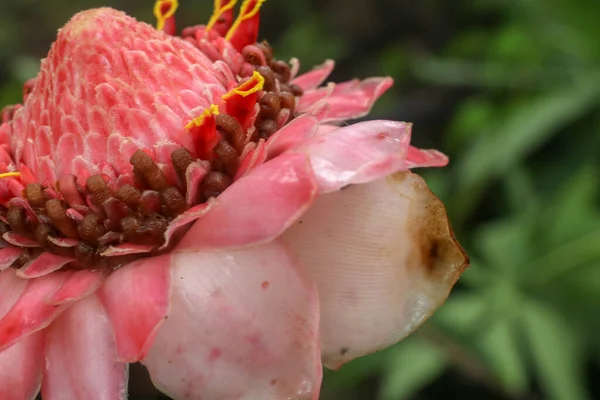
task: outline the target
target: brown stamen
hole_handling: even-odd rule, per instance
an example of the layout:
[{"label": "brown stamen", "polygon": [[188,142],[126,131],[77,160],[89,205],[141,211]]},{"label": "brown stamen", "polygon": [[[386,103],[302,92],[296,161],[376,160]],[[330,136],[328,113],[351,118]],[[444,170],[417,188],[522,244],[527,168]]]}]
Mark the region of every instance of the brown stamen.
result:
[{"label": "brown stamen", "polygon": [[173,166],[177,173],[179,178],[184,185],[186,184],[186,175],[187,169],[192,162],[194,161],[190,153],[186,148],[180,148],[172,152],[171,159]]},{"label": "brown stamen", "polygon": [[163,209],[164,212],[167,216],[172,217],[182,213],[186,210],[187,206],[185,197],[181,194],[177,188],[173,187],[170,187],[161,192],[162,199],[164,204]]},{"label": "brown stamen", "polygon": [[142,150],[138,150],[131,156],[130,162],[134,167],[135,171],[139,172],[150,189],[160,191],[166,189],[169,185],[165,176],[158,166],[147,153]]},{"label": "brown stamen", "polygon": [[270,119],[265,119],[259,123],[258,127],[259,134],[261,138],[267,139],[277,130],[277,126],[276,122]]},{"label": "brown stamen", "polygon": [[126,205],[134,210],[138,208],[142,196],[142,192],[130,185],[126,184],[121,187],[117,190],[116,196],[119,200],[123,201]]},{"label": "brown stamen", "polygon": [[47,199],[45,198],[42,185],[38,183],[34,183],[32,184],[28,184],[25,188],[24,194],[30,205],[34,208],[43,208]]},{"label": "brown stamen", "polygon": [[230,186],[232,182],[231,178],[223,173],[215,171],[212,171],[207,174],[202,183],[201,187],[201,191],[205,199],[208,199],[212,197],[216,197],[223,192],[226,188]]},{"label": "brown stamen", "polygon": [[238,154],[234,148],[227,141],[221,140],[217,145],[214,151],[217,159],[220,163],[224,171],[230,176],[234,176],[239,164],[239,158]]},{"label": "brown stamen", "polygon": [[101,207],[103,203],[111,197],[112,197],[112,194],[104,179],[101,175],[93,175],[88,178],[86,182],[86,186],[88,191],[91,196],[93,202],[96,206]]},{"label": "brown stamen", "polygon": [[138,209],[139,215],[146,216],[160,212],[161,206],[161,197],[159,192],[150,190],[144,191],[140,200],[140,204]]},{"label": "brown stamen", "polygon": [[275,75],[269,66],[262,66],[257,69],[257,72],[261,74],[264,78],[264,82],[263,87],[265,91],[275,91],[277,88],[276,79]]},{"label": "brown stamen", "polygon": [[26,214],[25,210],[22,206],[18,205],[11,205],[6,214],[6,219],[12,230],[19,234],[23,234],[27,235],[29,231],[27,226],[26,219]]},{"label": "brown stamen", "polygon": [[238,154],[241,154],[243,150],[245,142],[245,133],[243,129],[238,120],[231,116],[227,114],[222,113],[217,116],[215,121],[217,129],[223,134],[228,142],[234,147]]},{"label": "brown stamen", "polygon": [[260,112],[262,117],[269,119],[276,119],[279,114],[281,110],[281,101],[278,95],[273,92],[266,92],[262,97],[259,102],[260,106]]},{"label": "brown stamen", "polygon": [[288,109],[290,110],[290,115],[293,115],[295,110],[296,102],[295,97],[292,93],[288,92],[281,92],[279,95],[280,102],[281,106],[281,108]]},{"label": "brown stamen", "polygon": [[81,237],[87,244],[94,245],[98,245],[98,239],[108,231],[102,223],[102,218],[96,214],[90,213],[84,217],[83,221],[79,226],[79,233]]},{"label": "brown stamen", "polygon": [[74,239],[79,239],[79,235],[77,229],[77,224],[66,215],[66,210],[58,199],[51,199],[45,202],[45,208],[46,214],[54,226],[64,235],[69,238]]},{"label": "brown stamen", "polygon": [[42,246],[47,246],[48,242],[47,240],[49,236],[55,236],[56,232],[54,228],[51,225],[43,223],[38,225],[35,229],[34,236],[35,240]]},{"label": "brown stamen", "polygon": [[263,53],[267,62],[270,62],[273,58],[273,53],[272,49],[266,40],[255,44]]}]

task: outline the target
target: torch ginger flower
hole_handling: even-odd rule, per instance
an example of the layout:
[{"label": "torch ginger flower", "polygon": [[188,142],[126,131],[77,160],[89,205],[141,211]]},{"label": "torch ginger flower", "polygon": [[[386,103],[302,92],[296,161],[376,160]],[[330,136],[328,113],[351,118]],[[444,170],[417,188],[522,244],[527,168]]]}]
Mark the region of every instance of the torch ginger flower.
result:
[{"label": "torch ginger flower", "polygon": [[234,19],[234,1],[215,0],[215,12],[208,24],[185,29],[180,37],[175,36],[174,0],[157,1],[158,30],[110,8],[96,9],[77,14],[61,29],[37,77],[25,85],[23,104],[4,108],[0,130],[0,229],[0,398],[7,400],[33,399],[40,390],[44,399],[125,399],[129,363],[142,361],[159,389],[176,399],[249,400],[318,399],[323,364],[334,369],[353,359],[391,345],[415,330],[444,300],[469,261],[451,232],[443,205],[409,168],[446,165],[447,157],[436,151],[410,147],[411,124],[391,121],[370,121],[339,127],[341,122],[366,115],[375,100],[393,84],[389,77],[321,86],[334,66],[332,60],[300,76],[297,59],[288,64],[275,59],[269,45],[257,41],[261,0],[246,0]]}]

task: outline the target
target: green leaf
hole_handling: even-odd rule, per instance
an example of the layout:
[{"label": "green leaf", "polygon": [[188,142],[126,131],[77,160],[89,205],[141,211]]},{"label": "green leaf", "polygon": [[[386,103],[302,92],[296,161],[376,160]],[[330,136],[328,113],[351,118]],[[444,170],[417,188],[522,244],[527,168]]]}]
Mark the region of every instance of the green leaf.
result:
[{"label": "green leaf", "polygon": [[324,376],[324,391],[338,391],[342,388],[357,386],[362,382],[380,371],[383,365],[391,355],[391,348],[386,350],[365,356],[346,364],[340,369],[336,371],[326,370]]},{"label": "green leaf", "polygon": [[475,237],[475,245],[479,252],[498,273],[507,277],[513,277],[522,266],[535,255],[532,240],[532,226],[525,216],[502,220],[487,224],[477,230]]},{"label": "green leaf", "polygon": [[455,335],[467,335],[478,328],[478,323],[483,317],[487,310],[486,298],[481,294],[470,292],[453,293],[443,306],[438,309],[432,318],[432,322]]},{"label": "green leaf", "polygon": [[405,341],[393,348],[393,352],[388,361],[383,378],[381,389],[381,400],[398,400],[409,399],[416,392],[436,379],[443,371],[447,365],[447,359],[444,351],[439,348],[420,338],[412,338]]},{"label": "green leaf", "polygon": [[524,277],[530,286],[537,287],[542,286],[555,279],[558,279],[568,273],[575,268],[600,259],[600,232],[600,228],[590,233],[576,238],[556,247],[546,254],[528,265],[527,270],[524,270]]},{"label": "green leaf", "polygon": [[600,94],[600,76],[594,74],[583,77],[580,81],[554,91],[519,103],[505,118],[504,123],[479,136],[479,140],[472,145],[458,162],[460,180],[456,198],[460,199],[460,215],[466,215],[478,201],[486,184],[493,178],[505,173],[520,162],[534,150],[538,148],[562,128],[597,105],[597,101]]},{"label": "green leaf", "polygon": [[528,384],[528,373],[523,355],[519,346],[519,340],[515,318],[504,318],[494,321],[483,334],[478,337],[477,344],[484,359],[498,377],[505,388],[511,395],[518,395],[522,394],[527,390]]},{"label": "green leaf", "polygon": [[586,163],[576,171],[572,171],[571,175],[562,188],[553,200],[546,225],[547,229],[549,245],[554,246],[558,245],[567,240],[574,239],[590,228],[599,225],[600,220],[597,210],[596,197],[600,185],[599,184],[594,166],[590,163]]},{"label": "green leaf", "polygon": [[540,383],[547,399],[552,400],[584,400],[589,398],[584,387],[582,366],[582,343],[577,334],[563,317],[550,307],[533,301],[523,303],[524,311],[521,319]]}]

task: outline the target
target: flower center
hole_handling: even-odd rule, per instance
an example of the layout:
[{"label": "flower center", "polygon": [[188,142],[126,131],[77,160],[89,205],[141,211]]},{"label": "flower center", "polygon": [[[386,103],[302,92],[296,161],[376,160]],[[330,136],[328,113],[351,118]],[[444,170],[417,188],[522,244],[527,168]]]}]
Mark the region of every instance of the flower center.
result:
[{"label": "flower center", "polygon": [[[163,253],[173,248],[176,240],[170,240],[166,232],[189,211],[217,196],[243,174],[245,160],[274,133],[294,118],[297,97],[302,95],[302,89],[290,82],[292,74],[289,64],[274,58],[272,50],[266,42],[257,42],[259,9],[264,0],[247,0],[242,4],[239,16],[233,20],[234,1],[215,0],[215,12],[205,27],[184,28],[181,37],[197,47],[215,63],[223,58],[207,40],[198,40],[199,36],[210,39],[228,40],[246,61],[237,75],[238,85],[221,97],[219,104],[213,104],[200,115],[184,125],[193,143],[193,152],[181,146],[170,152],[172,178],[150,150],[140,149],[134,152],[129,161],[133,169],[133,176],[112,178],[106,174],[92,174],[81,184],[74,175],[62,175],[53,184],[39,183],[26,165],[22,164],[17,172],[0,158],[0,178],[0,233],[7,244],[23,250],[11,266],[18,267],[33,263],[43,252],[70,259],[67,268],[88,268],[113,269],[138,258]],[[174,14],[178,5],[176,0],[158,0],[154,10],[157,20],[157,29],[175,35]],[[2,112],[2,122],[10,124],[22,105],[6,106]],[[35,85],[34,79],[25,83],[23,99],[24,103]],[[181,229],[174,238],[181,237]]]}]

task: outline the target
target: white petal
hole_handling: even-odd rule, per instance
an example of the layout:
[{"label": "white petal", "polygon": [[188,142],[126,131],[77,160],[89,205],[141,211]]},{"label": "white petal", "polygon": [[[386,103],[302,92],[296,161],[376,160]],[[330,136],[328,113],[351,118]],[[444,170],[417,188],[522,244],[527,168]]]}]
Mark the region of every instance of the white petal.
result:
[{"label": "white petal", "polygon": [[323,359],[326,366],[335,368],[352,359],[389,346],[412,332],[444,301],[453,285],[468,263],[468,259],[454,238],[443,206],[418,175],[406,171],[365,185],[350,186],[340,191],[321,196],[307,214],[284,235],[316,281],[320,299],[321,317],[321,338]]},{"label": "white petal", "polygon": [[127,364],[117,362],[114,338],[108,319],[96,295],[91,295],[74,304],[50,325],[46,341],[46,360],[42,391],[43,400],[69,400],[74,399],[97,400],[118,400],[127,398]]},{"label": "white petal", "polygon": [[174,253],[173,260],[171,311],[160,327],[154,342],[143,362],[147,367],[156,386],[176,399],[251,400],[317,399],[322,371],[320,361],[318,333],[318,308],[315,288],[306,273],[295,265],[284,246],[277,242],[228,252],[212,252]]}]

